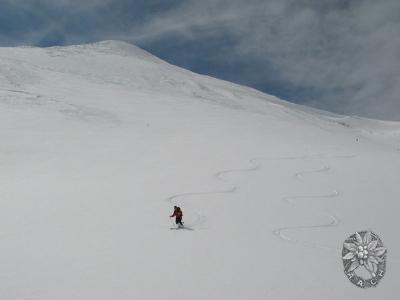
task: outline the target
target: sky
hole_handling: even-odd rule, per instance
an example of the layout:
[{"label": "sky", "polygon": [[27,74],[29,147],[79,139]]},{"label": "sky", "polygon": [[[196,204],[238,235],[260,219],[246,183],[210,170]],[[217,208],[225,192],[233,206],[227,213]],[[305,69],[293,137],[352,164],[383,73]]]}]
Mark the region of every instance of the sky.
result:
[{"label": "sky", "polygon": [[250,86],[292,102],[303,104],[339,113],[391,120],[400,120],[400,1],[395,0],[211,0],[37,0],[1,0],[0,5],[0,46],[12,46],[23,45],[46,46],[80,44],[112,39],[133,43],[169,62],[196,72]]}]

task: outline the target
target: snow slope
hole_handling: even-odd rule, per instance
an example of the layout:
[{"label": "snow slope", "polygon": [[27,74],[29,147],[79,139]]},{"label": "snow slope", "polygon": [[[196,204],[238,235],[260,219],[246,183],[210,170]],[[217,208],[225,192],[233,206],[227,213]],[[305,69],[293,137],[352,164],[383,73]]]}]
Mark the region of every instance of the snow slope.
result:
[{"label": "snow slope", "polygon": [[[397,299],[397,285],[400,278],[399,204],[400,186],[400,124],[330,114],[291,104],[255,90],[190,72],[171,65],[138,48],[122,42],[107,41],[88,45],[47,48],[0,48],[0,279],[0,299],[11,300],[194,299]],[[356,231],[370,228],[380,235],[388,251],[387,275],[376,289],[361,290],[348,283],[342,269],[341,250],[344,239]],[[187,230],[169,230],[173,225],[168,217],[175,203],[182,207]]]}]

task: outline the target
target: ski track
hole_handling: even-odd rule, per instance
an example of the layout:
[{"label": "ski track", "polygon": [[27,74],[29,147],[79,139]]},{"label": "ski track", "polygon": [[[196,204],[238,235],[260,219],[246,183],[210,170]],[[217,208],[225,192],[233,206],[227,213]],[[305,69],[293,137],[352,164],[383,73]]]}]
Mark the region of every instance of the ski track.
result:
[{"label": "ski track", "polygon": [[[279,238],[284,241],[311,247],[320,249],[329,250],[338,250],[335,248],[331,247],[314,242],[300,240],[289,236],[284,234],[284,232],[300,230],[316,229],[321,228],[326,228],[338,226],[340,222],[339,218],[331,214],[323,212],[317,212],[321,215],[325,215],[331,220],[328,222],[309,225],[297,226],[293,226],[281,227],[273,230],[273,234]],[[287,204],[295,207],[296,205],[293,201],[304,199],[330,199],[339,197],[340,193],[336,190],[335,190],[328,194],[318,195],[303,195],[287,196],[280,199]],[[330,172],[331,168],[328,164],[323,167],[315,170],[306,170],[297,172],[293,175],[299,180],[303,178],[303,175],[317,173],[325,173]],[[346,155],[330,156],[318,155],[319,158],[353,158],[358,155]],[[312,156],[305,156],[304,159],[315,158]]]},{"label": "ski track", "polygon": [[[170,203],[173,203],[175,199],[180,198],[184,198],[196,196],[207,195],[211,195],[226,194],[235,193],[238,189],[238,185],[233,185],[230,189],[201,192],[192,192],[180,193],[169,196],[165,200]],[[225,183],[223,176],[230,173],[243,172],[250,172],[257,171],[262,167],[255,161],[258,159],[254,158],[249,160],[249,163],[253,166],[249,168],[237,169],[228,169],[219,171],[213,174],[216,179]],[[185,223],[190,227],[201,224],[205,223],[206,219],[206,216],[199,213],[196,213],[198,217],[190,223]]]},{"label": "ski track", "polygon": [[223,176],[229,173],[240,172],[248,172],[257,171],[261,168],[260,164],[255,161],[258,159],[254,158],[252,159],[251,160],[250,158],[249,163],[254,166],[250,168],[240,169],[233,169],[223,170],[216,173],[213,175],[218,179],[224,181]]},{"label": "ski track", "polygon": [[[309,155],[275,157],[267,158],[263,157],[250,159],[249,162],[252,166],[248,168],[239,169],[228,169],[219,171],[213,174],[216,179],[225,183],[224,176],[230,173],[241,172],[252,172],[260,170],[261,168],[260,160],[303,160],[326,159],[348,159],[357,157],[359,154],[341,155],[335,155],[317,154]],[[337,226],[340,222],[339,218],[331,214],[323,212],[317,212],[321,215],[325,215],[329,218],[329,222],[309,225],[297,226],[291,226],[281,227],[273,230],[273,234],[282,240],[288,242],[299,244],[306,246],[327,250],[338,250],[335,248],[308,241],[303,241],[284,234],[288,231],[302,230],[333,227]],[[172,203],[179,198],[185,198],[195,196],[207,195],[226,194],[235,193],[238,189],[238,185],[233,185],[231,189],[201,192],[192,192],[180,193],[169,196],[165,200]],[[296,205],[293,201],[303,199],[331,199],[339,197],[340,193],[336,190],[335,190],[328,194],[318,195],[301,195],[287,196],[280,199],[287,204],[295,207]],[[302,179],[306,174],[325,173],[329,172],[332,168],[328,165],[324,165],[323,167],[315,170],[305,170],[294,173],[295,178]],[[207,217],[197,212],[197,218],[187,226],[193,226],[205,223]]]},{"label": "ski track", "polygon": [[303,175],[311,173],[321,173],[328,172],[330,170],[330,166],[324,166],[323,168],[315,170],[307,171],[302,171],[295,173],[295,177],[299,178],[297,179],[302,179],[303,177]]},{"label": "ski track", "polygon": [[[273,234],[285,241],[286,241],[316,248],[328,250],[338,250],[335,248],[331,247],[312,242],[299,240],[295,238],[288,236],[284,234],[285,231],[304,230],[310,229],[323,228],[333,227],[337,226],[340,222],[339,218],[331,214],[325,213],[320,212],[319,214],[327,215],[330,221],[326,223],[309,225],[299,226],[294,226],[282,227],[274,230]],[[305,199],[328,199],[337,197],[340,195],[338,191],[334,190],[332,193],[324,195],[297,196],[290,196],[281,198],[282,201],[292,206],[296,206],[292,200]]]}]

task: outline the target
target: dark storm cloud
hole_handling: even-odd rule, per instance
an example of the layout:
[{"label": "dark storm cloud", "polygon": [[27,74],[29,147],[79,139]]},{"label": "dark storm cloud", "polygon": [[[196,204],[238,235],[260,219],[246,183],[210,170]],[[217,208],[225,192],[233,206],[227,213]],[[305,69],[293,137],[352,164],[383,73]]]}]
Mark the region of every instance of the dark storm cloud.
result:
[{"label": "dark storm cloud", "polygon": [[169,1],[165,0],[151,1],[102,0],[82,1],[7,1],[0,3],[0,41],[3,45],[22,44],[50,45],[80,43],[106,39],[121,39],[135,43],[172,62],[196,71],[253,86],[291,100],[339,112],[385,118],[400,119],[400,1],[394,0],[379,1],[369,0],[246,0],[201,0]]}]

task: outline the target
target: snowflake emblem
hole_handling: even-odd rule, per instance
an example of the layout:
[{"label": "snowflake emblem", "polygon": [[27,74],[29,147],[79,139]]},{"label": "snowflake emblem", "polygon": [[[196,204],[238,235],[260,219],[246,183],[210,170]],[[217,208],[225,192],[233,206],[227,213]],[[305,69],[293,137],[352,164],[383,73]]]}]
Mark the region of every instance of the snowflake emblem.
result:
[{"label": "snowflake emblem", "polygon": [[360,231],[350,236],[343,244],[342,257],[345,269],[345,273],[351,282],[362,288],[376,286],[385,273],[387,249],[383,245],[379,237],[371,231]]}]

